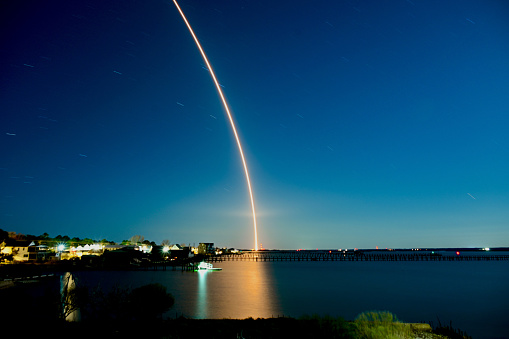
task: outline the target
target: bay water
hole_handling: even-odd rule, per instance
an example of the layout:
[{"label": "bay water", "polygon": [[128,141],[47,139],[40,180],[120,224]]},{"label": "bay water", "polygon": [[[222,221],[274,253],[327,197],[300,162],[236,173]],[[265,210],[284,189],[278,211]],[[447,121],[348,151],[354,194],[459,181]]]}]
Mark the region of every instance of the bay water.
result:
[{"label": "bay water", "polygon": [[199,272],[163,270],[151,271],[91,271],[75,273],[80,283],[92,287],[100,286],[105,291],[114,286],[135,288],[150,283],[162,283],[175,298],[175,305],[164,317],[183,316],[196,319],[230,318],[234,319],[275,317],[282,316],[297,317],[316,314],[342,317],[347,320],[353,320],[361,312],[374,310],[389,311],[405,322],[439,322],[461,329],[474,338],[509,338],[509,323],[507,319],[509,308],[509,261],[393,262],[272,262],[226,261],[214,264],[224,270]]}]

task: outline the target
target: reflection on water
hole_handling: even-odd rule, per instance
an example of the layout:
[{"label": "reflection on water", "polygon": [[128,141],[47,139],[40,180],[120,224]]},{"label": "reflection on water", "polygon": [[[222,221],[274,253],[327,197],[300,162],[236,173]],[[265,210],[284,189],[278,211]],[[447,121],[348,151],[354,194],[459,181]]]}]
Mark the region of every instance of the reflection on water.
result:
[{"label": "reflection on water", "polygon": [[221,271],[200,271],[195,273],[197,277],[196,303],[195,312],[192,317],[199,318],[225,318],[270,317],[278,314],[278,299],[274,291],[274,287],[273,277],[267,263],[246,262],[240,263],[223,262],[221,265],[224,269]]},{"label": "reflection on water", "polygon": [[183,271],[123,271],[79,272],[80,280],[83,284],[93,288],[98,286],[106,292],[116,285],[133,288],[152,283],[159,283],[164,285],[175,298],[175,306],[164,316],[173,317],[182,315],[191,318],[234,318],[239,319],[251,317],[255,318],[277,316],[283,314],[276,288],[272,263],[250,262],[222,262],[215,265],[224,269],[220,271],[201,271],[195,272]]},{"label": "reflection on water", "polygon": [[81,320],[80,310],[77,306],[76,285],[76,281],[74,276],[71,272],[67,272],[60,277],[60,291],[63,309],[64,317],[66,321],[70,321],[72,322]]},{"label": "reflection on water", "polygon": [[214,272],[210,271],[202,270],[195,273],[198,275],[197,302],[196,300],[196,317],[204,319],[207,318],[207,275]]}]

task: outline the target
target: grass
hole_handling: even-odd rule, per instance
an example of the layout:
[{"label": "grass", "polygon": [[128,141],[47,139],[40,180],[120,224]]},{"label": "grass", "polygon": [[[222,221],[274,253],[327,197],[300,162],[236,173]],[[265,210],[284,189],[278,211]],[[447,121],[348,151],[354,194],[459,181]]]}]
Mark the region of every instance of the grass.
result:
[{"label": "grass", "polygon": [[400,322],[395,315],[387,311],[369,311],[361,313],[357,316],[354,322],[356,329],[356,338],[379,339],[413,338],[413,333],[411,327],[406,324]]}]

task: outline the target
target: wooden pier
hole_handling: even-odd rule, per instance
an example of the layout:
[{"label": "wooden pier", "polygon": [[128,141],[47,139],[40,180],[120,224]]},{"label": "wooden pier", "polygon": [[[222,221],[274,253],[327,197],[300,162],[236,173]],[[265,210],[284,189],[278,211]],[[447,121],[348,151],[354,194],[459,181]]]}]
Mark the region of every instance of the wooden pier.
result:
[{"label": "wooden pier", "polygon": [[505,254],[470,253],[458,254],[449,253],[445,254],[428,252],[402,253],[395,251],[366,252],[358,251],[252,251],[241,253],[194,257],[183,260],[175,261],[168,261],[152,262],[136,267],[130,267],[130,269],[147,271],[152,270],[193,271],[197,263],[201,261],[214,262],[237,261],[268,262],[323,262],[328,261],[351,262],[365,262],[369,261],[378,262],[425,262],[437,262],[480,261],[509,261],[509,255]]},{"label": "wooden pier", "polygon": [[194,271],[196,265],[204,259],[201,257],[192,257],[187,259],[172,261],[156,261],[145,264],[135,268],[135,269],[148,270],[161,270],[165,271],[167,270],[178,271],[176,270],[185,271]]},{"label": "wooden pier", "polygon": [[266,262],[289,261],[376,261],[380,262],[409,261],[431,261],[435,262],[444,261],[505,261],[509,260],[509,255],[489,255],[485,254],[479,255],[473,255],[469,254],[465,255],[446,255],[427,253],[390,253],[385,252],[380,254],[374,253],[352,252],[336,252],[332,251],[328,252],[314,251],[260,251],[258,252],[247,252],[240,254],[228,254],[208,257],[207,261],[213,262],[230,261],[245,261]]}]

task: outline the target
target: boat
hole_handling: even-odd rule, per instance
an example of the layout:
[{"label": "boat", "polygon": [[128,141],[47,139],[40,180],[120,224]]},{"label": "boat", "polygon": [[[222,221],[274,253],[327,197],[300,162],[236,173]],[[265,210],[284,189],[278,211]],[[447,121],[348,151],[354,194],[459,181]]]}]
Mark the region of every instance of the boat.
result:
[{"label": "boat", "polygon": [[222,268],[214,268],[212,264],[204,262],[201,262],[197,267],[196,265],[196,270],[201,271],[207,271],[222,270]]}]

